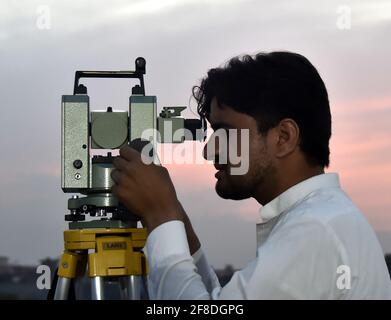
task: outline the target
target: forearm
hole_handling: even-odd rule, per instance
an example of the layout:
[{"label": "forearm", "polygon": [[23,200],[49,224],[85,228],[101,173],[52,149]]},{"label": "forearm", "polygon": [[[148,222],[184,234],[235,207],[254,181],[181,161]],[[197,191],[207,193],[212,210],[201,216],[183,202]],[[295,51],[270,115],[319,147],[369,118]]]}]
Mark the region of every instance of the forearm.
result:
[{"label": "forearm", "polygon": [[199,239],[195,233],[190,221],[187,215],[180,202],[178,201],[172,209],[167,212],[163,212],[159,215],[148,217],[148,219],[142,219],[142,224],[147,230],[149,235],[154,229],[160,225],[169,221],[176,220],[182,221],[184,224],[188,243],[191,255],[198,251],[201,245]]},{"label": "forearm", "polygon": [[184,222],[187,239],[189,245],[189,249],[190,253],[193,257],[194,262],[196,266],[197,270],[196,272],[201,276],[202,280],[206,287],[209,293],[211,293],[213,289],[220,286],[219,282],[216,275],[209,265],[203,252],[202,251],[197,254],[197,257],[194,257],[194,255],[201,247],[200,242],[193,228],[189,218],[181,205],[183,219],[182,221]]},{"label": "forearm", "polygon": [[220,288],[217,278],[209,271],[209,268],[203,267],[209,273],[204,275],[198,272],[194,259],[190,254],[189,246],[187,244],[185,227],[183,222],[178,220],[166,223],[158,227],[149,235],[146,245],[146,250],[149,267],[148,288],[151,299],[211,299],[213,290]]}]

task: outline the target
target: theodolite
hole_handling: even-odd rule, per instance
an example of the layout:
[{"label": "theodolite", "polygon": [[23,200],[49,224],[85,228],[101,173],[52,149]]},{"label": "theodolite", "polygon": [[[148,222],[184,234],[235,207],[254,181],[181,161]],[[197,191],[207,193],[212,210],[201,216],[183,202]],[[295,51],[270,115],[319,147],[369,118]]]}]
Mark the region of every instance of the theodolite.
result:
[{"label": "theodolite", "polygon": [[[71,284],[88,270],[88,275],[92,280],[92,299],[104,299],[104,281],[118,281],[121,289],[121,297],[129,299],[140,299],[141,287],[147,273],[147,261],[142,251],[147,236],[145,228],[139,227],[138,218],[126,209],[111,192],[111,188],[114,183],[111,178],[112,162],[115,157],[112,152],[128,144],[142,153],[149,146],[147,154],[155,164],[160,163],[153,147],[158,143],[180,143],[186,140],[204,140],[205,124],[201,119],[183,119],[180,114],[187,107],[181,106],[164,107],[157,117],[157,97],[145,95],[144,79],[146,63],[144,58],[140,57],[135,60],[135,71],[76,71],[73,95],[62,95],[62,122],[61,185],[63,192],[75,194],[68,200],[69,213],[64,218],[69,222],[69,230],[64,231],[64,251],[59,264],[54,294],[54,299],[69,299]],[[139,80],[139,84],[133,85],[129,102],[128,111],[116,111],[111,107],[107,107],[106,111],[91,111],[86,86],[78,82],[82,78],[130,78]],[[106,154],[91,156],[92,149],[105,150]],[[87,222],[86,217],[91,217]]]}]

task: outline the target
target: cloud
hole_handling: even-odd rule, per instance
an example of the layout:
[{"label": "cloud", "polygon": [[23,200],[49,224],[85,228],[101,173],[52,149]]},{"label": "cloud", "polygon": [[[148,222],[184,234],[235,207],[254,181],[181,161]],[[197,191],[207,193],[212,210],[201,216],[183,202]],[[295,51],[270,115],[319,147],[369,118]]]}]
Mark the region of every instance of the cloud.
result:
[{"label": "cloud", "polygon": [[354,16],[355,22],[359,24],[377,24],[385,22],[389,22],[391,19],[391,2],[382,0],[384,1],[369,1],[357,2],[353,4]]},{"label": "cloud", "polygon": [[[58,34],[74,34],[78,32],[94,33],[98,28],[102,30],[116,26],[122,27],[129,24],[134,26],[134,36],[141,35],[149,25],[153,27],[161,21],[166,21],[166,16],[173,22],[171,17],[175,15],[175,22],[160,24],[160,28],[165,29],[178,30],[179,24],[183,32],[183,27],[191,23],[188,18],[193,8],[197,15],[201,10],[207,12],[217,7],[221,9],[237,6],[249,0],[216,0],[212,2],[204,0],[131,0],[119,0],[109,3],[103,0],[97,0],[81,1],[71,0],[64,2],[53,0],[47,1],[43,4],[40,0],[22,0],[17,2],[6,0],[0,4],[0,17],[2,24],[0,39],[4,40],[24,33],[35,34],[37,30],[37,21],[42,18],[49,17],[51,24],[50,28]],[[182,16],[183,11],[188,14],[186,18]],[[137,26],[142,26],[142,31]]]}]

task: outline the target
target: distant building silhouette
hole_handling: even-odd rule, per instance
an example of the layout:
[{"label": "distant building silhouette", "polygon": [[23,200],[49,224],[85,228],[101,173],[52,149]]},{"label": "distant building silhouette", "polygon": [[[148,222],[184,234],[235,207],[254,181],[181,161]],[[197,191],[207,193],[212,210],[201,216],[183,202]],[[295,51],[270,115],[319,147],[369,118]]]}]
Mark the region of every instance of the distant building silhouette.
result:
[{"label": "distant building silhouette", "polygon": [[0,299],[46,299],[47,290],[39,290],[36,285],[36,281],[38,276],[39,276],[36,272],[36,266],[26,266],[10,264],[8,257],[0,257]]}]

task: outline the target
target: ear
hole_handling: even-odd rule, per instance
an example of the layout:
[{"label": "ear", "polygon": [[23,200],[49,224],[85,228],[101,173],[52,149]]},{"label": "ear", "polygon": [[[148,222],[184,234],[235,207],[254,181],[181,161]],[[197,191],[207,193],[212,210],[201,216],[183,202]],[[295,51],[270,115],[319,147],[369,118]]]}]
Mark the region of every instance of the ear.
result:
[{"label": "ear", "polygon": [[278,158],[282,158],[294,152],[299,145],[300,141],[300,130],[296,122],[289,118],[287,118],[280,121],[278,125],[274,128],[277,139],[275,156]]}]

